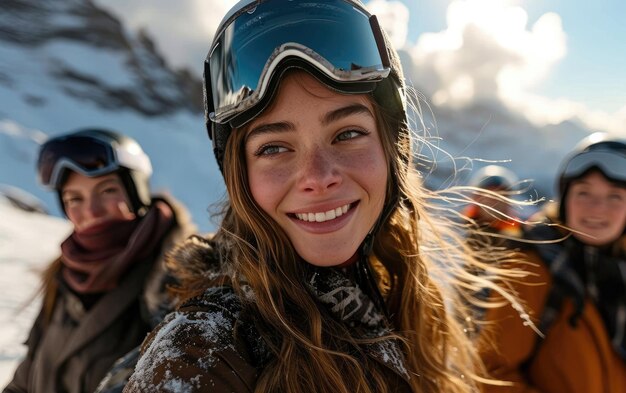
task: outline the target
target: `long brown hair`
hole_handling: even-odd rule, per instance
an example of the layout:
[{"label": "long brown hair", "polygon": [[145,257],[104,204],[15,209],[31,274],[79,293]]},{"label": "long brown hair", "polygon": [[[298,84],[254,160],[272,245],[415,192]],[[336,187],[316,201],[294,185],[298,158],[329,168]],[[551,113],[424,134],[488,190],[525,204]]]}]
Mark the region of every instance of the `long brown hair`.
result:
[{"label": "long brown hair", "polygon": [[[378,285],[385,298],[394,332],[390,338],[398,339],[402,346],[410,376],[410,384],[413,392],[476,392],[484,374],[478,354],[468,335],[470,312],[466,302],[472,293],[485,286],[500,289],[485,279],[472,275],[466,266],[475,266],[483,270],[496,270],[486,256],[489,252],[479,254],[469,248],[450,222],[432,213],[430,199],[439,197],[423,188],[419,173],[413,168],[409,126],[387,113],[371,98],[388,165],[387,207],[392,209],[375,235],[370,265],[375,269]],[[354,338],[346,327],[323,313],[303,282],[307,267],[298,256],[285,233],[256,203],[249,188],[244,147],[246,135],[245,129],[233,131],[226,145],[224,160],[224,177],[229,196],[221,226],[214,239],[220,250],[223,264],[230,273],[231,283],[255,318],[256,327],[275,356],[259,375],[255,392],[391,392],[385,373],[377,363],[350,355],[365,341]],[[244,283],[254,292],[254,302],[245,302]]]}]

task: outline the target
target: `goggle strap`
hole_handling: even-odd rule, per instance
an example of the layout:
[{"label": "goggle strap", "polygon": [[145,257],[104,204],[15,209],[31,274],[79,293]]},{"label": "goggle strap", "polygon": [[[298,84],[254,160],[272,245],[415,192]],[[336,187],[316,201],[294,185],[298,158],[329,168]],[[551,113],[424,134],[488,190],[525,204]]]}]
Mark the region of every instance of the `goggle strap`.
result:
[{"label": "goggle strap", "polygon": [[386,41],[381,28],[377,19],[376,15],[372,15],[369,19],[370,24],[378,49],[381,58],[382,64],[385,68],[390,68],[391,66],[388,51],[387,53]]}]

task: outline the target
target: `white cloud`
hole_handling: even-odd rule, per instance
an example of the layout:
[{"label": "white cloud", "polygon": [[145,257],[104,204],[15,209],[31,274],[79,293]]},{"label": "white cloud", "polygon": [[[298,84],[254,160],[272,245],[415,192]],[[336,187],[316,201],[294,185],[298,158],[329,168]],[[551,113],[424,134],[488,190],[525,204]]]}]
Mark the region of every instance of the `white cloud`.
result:
[{"label": "white cloud", "polygon": [[[511,95],[515,95],[542,80],[553,65],[565,55],[565,35],[562,30],[559,17],[554,14],[546,14],[536,22],[531,30],[527,30],[528,17],[523,9],[503,1],[489,0],[457,0],[449,6],[447,16],[448,28],[442,32],[423,34],[412,51],[417,67],[426,69],[433,77],[430,83],[418,81],[427,91],[431,91],[436,104],[461,105],[475,99],[495,99],[507,101]],[[473,85],[473,91],[469,97],[467,89],[458,89],[459,80],[466,86]]]},{"label": "white cloud", "polygon": [[540,85],[555,67],[567,54],[567,38],[562,26],[561,17],[555,13],[546,13],[528,27],[528,14],[516,2],[504,0],[456,0],[450,4],[447,13],[447,29],[440,32],[422,34],[410,52],[415,68],[405,74],[413,76],[413,83],[432,98],[433,103],[459,109],[476,100],[500,102],[514,112],[523,114],[536,125],[556,124],[568,119],[579,119],[591,129],[599,129],[618,132],[626,129],[626,107],[614,114],[590,110],[585,104],[564,98],[552,99],[533,93],[533,89]]},{"label": "white cloud", "polygon": [[367,2],[366,7],[371,13],[376,15],[380,24],[388,35],[392,43],[395,48],[403,48],[406,44],[408,31],[409,15],[409,11],[406,5],[399,1],[375,0]]}]

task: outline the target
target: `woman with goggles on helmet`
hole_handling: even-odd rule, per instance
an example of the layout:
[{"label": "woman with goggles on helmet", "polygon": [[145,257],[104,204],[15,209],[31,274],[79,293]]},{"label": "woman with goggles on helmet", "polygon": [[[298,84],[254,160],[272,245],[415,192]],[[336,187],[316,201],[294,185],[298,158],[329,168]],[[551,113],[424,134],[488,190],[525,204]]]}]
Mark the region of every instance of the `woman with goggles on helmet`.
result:
[{"label": "woman with goggles on helmet", "polygon": [[182,302],[142,343],[142,355],[125,391],[301,392],[476,392],[480,360],[465,334],[457,282],[475,290],[478,286],[461,266],[478,262],[457,234],[445,231],[448,224],[426,209],[421,181],[413,165],[411,141],[406,110],[406,93],[398,57],[374,18],[360,2],[353,0],[269,0],[240,2],[227,14],[217,31],[205,63],[206,124],[229,195],[221,227],[212,238],[193,237],[171,255],[183,277]]},{"label": "woman with goggles on helmet", "polygon": [[73,225],[73,232],[61,245],[61,255],[45,270],[42,287],[43,297],[42,308],[27,339],[28,353],[4,392],[93,392],[117,359],[139,346],[145,336],[171,308],[172,302],[164,287],[173,279],[165,270],[163,255],[176,241],[181,241],[195,230],[185,209],[170,198],[151,198],[148,182],[152,170],[149,158],[133,139],[108,130],[87,129],[49,139],[40,149],[38,167],[40,181],[46,187],[57,192],[62,209]]},{"label": "woman with goggles on helmet", "polygon": [[624,392],[626,385],[626,141],[613,138],[605,133],[595,133],[584,139],[564,161],[558,175],[559,201],[546,206],[535,221],[543,221],[544,225],[536,225],[526,230],[525,237],[532,242],[525,252],[530,263],[525,268],[531,272],[527,279],[532,285],[517,285],[516,289],[543,333],[543,339],[508,315],[506,308],[490,310],[487,319],[496,322],[493,332],[491,349],[484,351],[485,364],[501,379],[512,381],[515,385],[504,388],[492,387],[486,391],[517,392],[536,392],[611,393]]},{"label": "woman with goggles on helmet", "polygon": [[463,213],[467,217],[474,221],[480,232],[486,232],[499,234],[506,238],[519,238],[521,234],[521,225],[511,204],[507,203],[506,199],[498,198],[499,195],[509,198],[514,196],[522,183],[518,180],[516,175],[510,170],[500,165],[487,165],[476,172],[469,180],[469,186],[473,187],[472,198],[472,203],[467,206]]}]

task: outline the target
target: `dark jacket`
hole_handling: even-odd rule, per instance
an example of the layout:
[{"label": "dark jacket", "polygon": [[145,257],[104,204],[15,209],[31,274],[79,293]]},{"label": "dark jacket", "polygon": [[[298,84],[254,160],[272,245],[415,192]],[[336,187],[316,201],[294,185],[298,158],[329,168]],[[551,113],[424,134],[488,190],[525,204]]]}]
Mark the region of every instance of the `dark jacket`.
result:
[{"label": "dark jacket", "polygon": [[[583,260],[589,257],[584,245],[579,244],[572,238],[555,243],[538,243],[526,250],[526,263],[519,266],[530,273],[523,283],[513,283],[514,288],[533,321],[545,335],[543,339],[527,326],[523,324],[518,312],[509,306],[488,310],[487,320],[494,324],[483,338],[483,357],[489,370],[495,378],[514,382],[513,386],[505,387],[485,386],[484,392],[601,393],[615,393],[626,392],[626,359],[620,356],[624,346],[623,339],[615,322],[624,298],[624,278],[616,264],[623,264],[626,269],[624,239],[620,239],[611,252],[612,257],[604,256],[600,262],[604,264],[593,272],[600,273],[608,266],[614,267],[616,273],[604,278],[597,277],[592,281],[580,268]],[[532,240],[552,240],[561,238],[566,233],[557,231],[550,227],[539,226],[526,232],[526,236]],[[600,287],[600,294],[593,294],[592,286]],[[621,329],[626,328],[626,319],[621,324]],[[602,301],[597,296],[606,296]]]},{"label": "dark jacket", "polygon": [[[140,344],[150,330],[163,316],[172,302],[166,294],[165,286],[172,278],[166,272],[164,266],[164,253],[177,242],[183,240],[194,228],[187,214],[181,206],[175,206],[176,222],[163,239],[159,250],[153,256],[134,263],[116,288],[101,296],[91,308],[86,310],[78,296],[61,283],[57,289],[55,305],[48,323],[44,323],[43,310],[35,321],[26,343],[28,350],[26,357],[17,368],[13,379],[4,389],[5,393],[27,392],[31,393],[48,392],[93,392],[114,362]],[[170,206],[175,203],[168,201]]]},{"label": "dark jacket", "polygon": [[[160,326],[152,331],[142,346],[142,355],[124,392],[250,392],[254,391],[258,377],[268,363],[274,360],[274,356],[255,327],[253,319],[244,304],[254,300],[254,295],[250,290],[242,300],[230,286],[218,286],[207,289],[204,294],[186,302],[175,312],[168,315]],[[343,320],[347,325],[359,330],[362,338],[380,337],[389,333],[385,318],[375,308],[367,296],[336,269],[330,268],[320,268],[311,273],[307,283],[309,289],[323,304],[327,305],[332,315]],[[396,392],[410,392],[406,381],[408,377],[400,347],[394,340],[383,340],[374,344],[365,345],[363,352],[380,364]],[[216,259],[211,243],[193,237],[180,252],[195,259],[195,265]],[[204,274],[211,275],[211,270],[207,269]]]}]

